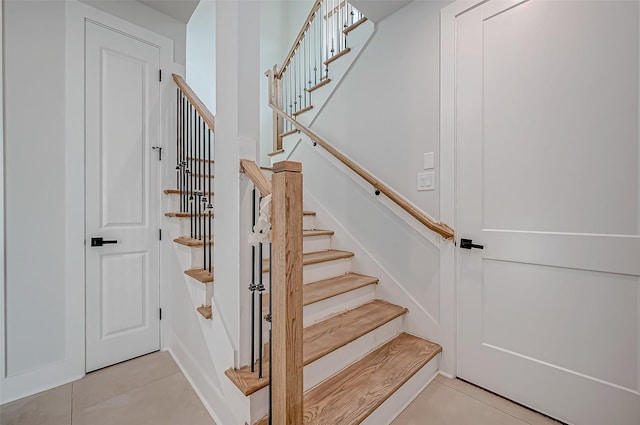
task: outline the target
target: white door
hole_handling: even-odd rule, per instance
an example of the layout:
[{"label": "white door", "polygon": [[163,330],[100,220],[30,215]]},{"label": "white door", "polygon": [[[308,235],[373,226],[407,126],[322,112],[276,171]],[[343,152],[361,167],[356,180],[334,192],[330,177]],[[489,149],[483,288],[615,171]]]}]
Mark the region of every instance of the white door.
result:
[{"label": "white door", "polygon": [[[90,371],[154,351],[159,349],[160,327],[159,322],[158,155],[151,147],[159,144],[159,49],[155,46],[87,21],[86,28],[86,309],[86,370]],[[92,246],[92,237],[118,243],[106,243],[102,246]]]},{"label": "white door", "polygon": [[[638,1],[489,1],[456,16],[456,145],[458,304],[458,376],[561,420],[584,425],[640,425],[640,288],[639,77],[639,12]],[[460,249],[460,238],[470,239],[485,249]]]}]

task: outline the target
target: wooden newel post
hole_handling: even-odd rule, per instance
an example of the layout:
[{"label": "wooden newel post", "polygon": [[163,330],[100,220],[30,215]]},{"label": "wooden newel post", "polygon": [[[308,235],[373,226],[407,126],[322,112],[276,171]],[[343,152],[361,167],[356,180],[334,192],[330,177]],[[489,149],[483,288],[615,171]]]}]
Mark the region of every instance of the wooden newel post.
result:
[{"label": "wooden newel post", "polygon": [[274,173],[272,179],[272,241],[273,245],[272,316],[272,412],[274,425],[301,425],[303,421],[303,322],[302,273],[303,269],[302,246],[302,223],[303,219],[301,163],[286,161],[273,164]]}]

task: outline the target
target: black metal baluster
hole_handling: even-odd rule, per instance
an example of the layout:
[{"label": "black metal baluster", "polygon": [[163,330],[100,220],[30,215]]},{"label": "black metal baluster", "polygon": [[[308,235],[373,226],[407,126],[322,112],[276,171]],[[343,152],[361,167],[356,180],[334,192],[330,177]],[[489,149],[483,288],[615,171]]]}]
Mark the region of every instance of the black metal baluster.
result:
[{"label": "black metal baluster", "polygon": [[[256,271],[256,249],[255,245],[252,245],[252,266],[251,283],[249,289],[251,292],[251,372],[255,372],[255,292],[257,287],[255,283]],[[256,190],[254,185],[252,193],[252,222],[251,232],[253,232],[256,221]],[[258,272],[262,273],[261,264]]]},{"label": "black metal baluster", "polygon": [[268,281],[269,287],[269,313],[267,316],[267,321],[269,324],[269,391],[269,425],[272,425],[272,369],[272,358],[273,360],[272,349],[273,346],[272,341],[272,244],[270,241],[269,246],[269,277]]},{"label": "black metal baluster", "polygon": [[[212,273],[212,251],[213,247],[212,240],[213,236],[212,227],[212,220],[213,204],[212,206],[213,193],[211,185],[212,182],[210,178],[209,183],[209,195],[208,193],[209,201],[208,207],[209,209],[209,243],[209,273]],[[208,139],[209,157],[208,155],[209,163],[208,167],[209,169],[209,174],[211,177],[212,155],[211,156],[212,149],[212,145],[211,141],[212,131],[210,128],[208,131]]]},{"label": "black metal baluster", "polygon": [[201,174],[200,151],[200,124],[199,126],[200,118],[199,114],[196,110],[196,114],[194,122],[195,126],[195,135],[196,133],[195,141],[194,158],[193,158],[196,169],[196,185],[197,189],[196,196],[196,213],[195,218],[196,238],[201,241],[200,215],[201,199],[202,195],[201,188],[201,181],[202,177]]},{"label": "black metal baluster", "polygon": [[[180,118],[180,90],[178,87],[176,90],[176,189],[180,190],[179,156],[180,146],[180,130],[181,132],[180,125],[181,127]],[[178,198],[180,200],[180,194]]]},{"label": "black metal baluster", "polygon": [[181,95],[182,123],[181,155],[180,163],[181,171],[181,212],[186,212],[187,210],[188,202],[186,188],[186,164],[184,159],[185,155],[186,145],[186,116],[185,99],[184,94]]},{"label": "black metal baluster", "polygon": [[187,161],[189,165],[190,176],[189,181],[189,206],[190,228],[190,237],[194,239],[194,222],[193,218],[194,206],[194,171],[192,158],[193,156],[193,140],[194,138],[192,121],[193,119],[193,107],[189,103],[189,150],[187,158]]},{"label": "black metal baluster", "polygon": [[[257,290],[258,292],[258,325],[258,333],[259,365],[259,378],[262,379],[263,375],[263,308],[262,293],[264,292],[265,288],[263,284],[263,275],[262,271],[263,255],[263,244],[260,242],[258,246],[259,256],[259,260],[258,262],[260,270],[259,277],[259,282]],[[260,196],[260,202],[262,199]]]}]

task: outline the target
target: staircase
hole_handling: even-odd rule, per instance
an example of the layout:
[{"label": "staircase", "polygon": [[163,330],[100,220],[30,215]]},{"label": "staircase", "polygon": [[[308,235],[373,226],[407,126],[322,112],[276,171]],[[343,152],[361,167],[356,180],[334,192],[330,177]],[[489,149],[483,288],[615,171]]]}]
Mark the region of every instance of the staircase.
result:
[{"label": "staircase", "polygon": [[[403,319],[409,313],[406,308],[376,298],[377,278],[352,271],[354,253],[332,247],[333,230],[315,229],[315,212],[305,211],[303,221],[303,306],[304,420],[304,424],[355,424],[364,423],[381,424],[390,422],[402,409],[437,373],[437,356],[441,351],[440,345],[404,332]],[[257,363],[253,373],[249,365],[236,369],[228,369],[225,373],[243,395],[250,399],[252,423],[267,424],[269,371],[267,344],[264,353],[263,377],[259,379]],[[268,261],[264,260],[262,270],[263,274],[269,271]],[[266,317],[266,306],[263,312]]]}]

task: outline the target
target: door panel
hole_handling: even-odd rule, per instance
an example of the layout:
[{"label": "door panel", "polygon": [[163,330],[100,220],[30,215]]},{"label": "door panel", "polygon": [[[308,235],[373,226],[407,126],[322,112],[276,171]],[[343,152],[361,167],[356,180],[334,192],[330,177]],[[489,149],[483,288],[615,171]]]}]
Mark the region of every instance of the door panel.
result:
[{"label": "door panel", "polygon": [[[159,51],[157,47],[115,31],[87,22],[86,27],[86,236],[86,310],[87,372],[160,349],[159,298],[158,183],[159,179],[157,157],[151,146],[158,144],[159,132]],[[101,237],[118,243],[94,247],[88,242],[91,237]]]},{"label": "door panel", "polygon": [[581,424],[640,424],[640,285],[638,89],[639,37],[639,2],[573,1],[489,1],[456,17],[457,234],[485,246],[483,250],[458,250],[458,376],[564,421]]},{"label": "door panel", "polygon": [[103,121],[102,158],[101,170],[103,227],[126,225],[145,225],[145,205],[147,198],[145,191],[147,186],[145,169],[148,153],[144,144],[147,122],[145,109],[147,101],[145,91],[149,65],[146,61],[107,49],[102,49],[101,54],[102,67],[101,72],[103,78],[101,92],[103,98],[101,116]]}]

